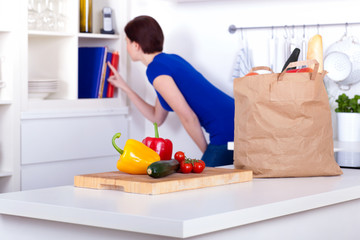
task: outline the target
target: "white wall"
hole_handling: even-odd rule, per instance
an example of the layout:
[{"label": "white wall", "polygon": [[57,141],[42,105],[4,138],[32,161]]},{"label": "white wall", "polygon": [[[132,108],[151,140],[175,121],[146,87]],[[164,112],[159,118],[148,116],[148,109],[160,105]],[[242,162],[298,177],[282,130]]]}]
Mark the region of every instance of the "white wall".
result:
[{"label": "white wall", "polygon": [[[179,2],[168,0],[131,0],[131,7],[130,18],[143,14],[150,15],[157,19],[163,29],[165,36],[165,52],[170,52],[180,54],[191,63],[215,85],[228,94],[232,96],[232,70],[241,35],[239,30],[236,34],[230,34],[227,29],[232,23],[238,27],[271,26],[335,23],[360,22],[360,16],[359,12],[360,2],[355,0],[307,0],[299,1],[277,0],[218,0],[194,2]],[[200,152],[182,127],[176,115],[170,114],[168,119],[159,129],[161,137],[170,138],[174,141],[175,150],[184,150],[189,156],[200,157]],[[272,34],[271,28],[263,30],[244,30],[243,33],[253,53],[254,65],[269,65],[268,56],[268,41]],[[139,63],[135,63],[130,66],[128,79],[133,87],[151,103],[155,102],[155,94],[145,75],[145,67]],[[323,37],[324,51],[330,45],[341,38],[345,31],[345,25],[337,27],[325,27],[306,28],[306,38],[310,38],[318,31]],[[132,124],[130,136],[141,140],[144,136],[153,135],[153,128],[150,122],[144,120],[136,110],[132,108]],[[285,31],[283,27],[273,31],[279,42],[279,50],[278,55],[282,56],[282,49]],[[360,25],[349,25],[348,30],[349,35],[354,35],[360,39]],[[330,83],[329,92],[336,96],[340,93],[335,83]],[[296,40],[301,42],[303,28],[295,29]],[[355,86],[350,90],[350,96],[358,91],[359,87]],[[281,70],[282,63],[286,61],[280,58],[278,66]]]}]

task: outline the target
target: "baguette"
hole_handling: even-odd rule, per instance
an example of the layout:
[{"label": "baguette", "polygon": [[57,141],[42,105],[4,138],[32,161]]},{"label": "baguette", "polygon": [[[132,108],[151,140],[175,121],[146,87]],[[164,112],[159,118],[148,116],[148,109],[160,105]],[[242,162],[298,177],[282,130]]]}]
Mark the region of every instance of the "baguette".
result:
[{"label": "baguette", "polygon": [[[323,51],[322,36],[318,34],[314,36],[309,40],[308,45],[307,58],[308,60],[313,59],[317,60],[319,64],[319,73],[323,72]],[[310,66],[308,67],[314,68],[314,66]]]}]

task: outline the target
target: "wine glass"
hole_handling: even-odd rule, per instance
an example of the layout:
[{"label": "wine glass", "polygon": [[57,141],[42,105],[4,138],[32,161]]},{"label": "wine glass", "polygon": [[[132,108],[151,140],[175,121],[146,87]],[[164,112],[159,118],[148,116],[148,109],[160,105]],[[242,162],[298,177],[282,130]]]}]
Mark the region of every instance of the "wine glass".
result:
[{"label": "wine glass", "polygon": [[28,29],[32,30],[36,29],[37,19],[37,11],[35,9],[35,1],[33,0],[28,0]]},{"label": "wine glass", "polygon": [[62,32],[66,30],[67,18],[66,13],[65,15],[66,9],[64,8],[66,8],[65,4],[63,0],[58,0],[57,13],[57,27],[58,31]]},{"label": "wine glass", "polygon": [[44,8],[43,0],[34,0],[34,7],[36,14],[36,25],[35,29],[38,30],[43,30],[43,24],[42,15]]},{"label": "wine glass", "polygon": [[41,16],[43,23],[43,30],[50,31],[55,31],[56,29],[56,15],[54,9],[54,1],[52,0],[45,0],[44,5],[44,10],[41,14]]}]

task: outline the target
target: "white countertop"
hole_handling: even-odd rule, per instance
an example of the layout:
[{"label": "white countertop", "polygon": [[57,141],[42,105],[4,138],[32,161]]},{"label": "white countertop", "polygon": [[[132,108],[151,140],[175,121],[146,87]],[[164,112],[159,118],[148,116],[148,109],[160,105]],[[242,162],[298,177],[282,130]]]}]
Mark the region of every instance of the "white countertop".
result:
[{"label": "white countertop", "polygon": [[4,214],[91,226],[174,237],[189,237],[242,225],[253,223],[274,218],[360,198],[360,169],[343,169],[343,176],[329,177],[263,179],[255,179],[250,182],[158,195],[142,195],[110,190],[98,190],[78,188],[71,186],[66,186],[11,193],[0,194],[0,214]]}]

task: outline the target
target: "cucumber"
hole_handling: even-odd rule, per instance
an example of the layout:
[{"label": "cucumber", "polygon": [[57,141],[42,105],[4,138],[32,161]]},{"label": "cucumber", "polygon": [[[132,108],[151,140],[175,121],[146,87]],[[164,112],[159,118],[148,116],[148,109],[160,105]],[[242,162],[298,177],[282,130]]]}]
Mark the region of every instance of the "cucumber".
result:
[{"label": "cucumber", "polygon": [[152,177],[155,178],[159,178],[167,176],[175,172],[179,169],[180,165],[178,161],[174,159],[170,159],[172,160],[163,160],[155,162],[154,162],[148,166],[147,170],[147,174]]}]

